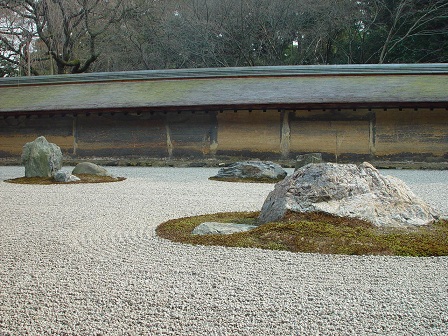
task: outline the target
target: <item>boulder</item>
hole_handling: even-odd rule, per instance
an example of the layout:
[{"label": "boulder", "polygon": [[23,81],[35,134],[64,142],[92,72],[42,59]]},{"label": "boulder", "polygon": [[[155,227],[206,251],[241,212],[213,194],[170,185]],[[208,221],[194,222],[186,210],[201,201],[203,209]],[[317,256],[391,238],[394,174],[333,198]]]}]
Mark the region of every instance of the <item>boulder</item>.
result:
[{"label": "boulder", "polygon": [[62,170],[59,170],[54,174],[53,179],[57,182],[62,182],[67,183],[79,181],[81,180],[77,177],[71,174],[70,172]]},{"label": "boulder", "polygon": [[204,222],[196,227],[191,233],[195,235],[218,234],[229,234],[248,231],[256,227],[256,226],[252,225],[242,224],[229,223],[209,222]]},{"label": "boulder", "polygon": [[60,149],[57,145],[48,142],[44,136],[40,136],[32,142],[27,143],[23,146],[23,150],[21,159],[25,167],[25,177],[52,177],[62,166],[62,153]]},{"label": "boulder", "polygon": [[370,222],[379,227],[397,227],[423,225],[430,224],[438,218],[438,213],[418,197],[399,179],[389,176],[382,176],[370,163],[364,163],[360,165],[348,164],[321,163],[304,166],[282,181],[276,184],[275,188],[268,196],[264,203],[257,224],[261,224],[281,219],[288,211],[299,212],[322,212],[343,217],[358,218]]},{"label": "boulder", "polygon": [[242,162],[237,162],[227,167],[224,167],[219,170],[217,175],[212,178],[219,179],[245,179],[262,180],[271,179],[277,181],[282,179],[286,177],[287,173],[280,165],[269,161],[244,161]]},{"label": "boulder", "polygon": [[296,170],[308,164],[313,163],[321,163],[323,162],[321,153],[306,153],[308,154],[299,155],[297,156],[295,166],[295,170]]},{"label": "boulder", "polygon": [[76,175],[79,174],[84,174],[100,176],[112,176],[106,169],[93,163],[87,162],[83,162],[76,165],[72,172],[72,174]]}]

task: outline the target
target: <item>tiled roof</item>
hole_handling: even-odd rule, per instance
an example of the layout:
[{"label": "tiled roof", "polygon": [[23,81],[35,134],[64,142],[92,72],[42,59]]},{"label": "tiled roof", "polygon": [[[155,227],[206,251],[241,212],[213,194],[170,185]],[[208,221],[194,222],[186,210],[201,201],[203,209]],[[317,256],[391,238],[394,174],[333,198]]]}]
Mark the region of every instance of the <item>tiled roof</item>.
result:
[{"label": "tiled roof", "polygon": [[55,111],[60,112],[133,110],[150,111],[207,109],[212,110],[249,108],[285,108],[290,109],[315,108],[448,107],[448,64],[418,65],[362,65],[232,68],[168,70],[89,74],[8,78],[0,80],[0,114],[29,114]]}]

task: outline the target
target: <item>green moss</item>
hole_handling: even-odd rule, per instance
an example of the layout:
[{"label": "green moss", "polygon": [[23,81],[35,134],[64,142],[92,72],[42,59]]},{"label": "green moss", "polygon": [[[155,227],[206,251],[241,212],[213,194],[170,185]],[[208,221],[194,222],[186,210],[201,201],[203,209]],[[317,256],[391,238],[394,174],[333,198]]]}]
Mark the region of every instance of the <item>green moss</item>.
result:
[{"label": "green moss", "polygon": [[227,182],[231,182],[248,183],[276,183],[284,179],[259,178],[221,178],[213,176],[208,179],[211,180]]},{"label": "green moss", "polygon": [[101,183],[116,182],[125,180],[125,177],[120,177],[100,176],[85,174],[78,174],[77,177],[80,178],[80,181],[72,182],[57,182],[51,177],[22,177],[10,179],[4,181],[10,183],[23,184],[43,185],[60,184],[69,184],[92,183]]},{"label": "green moss", "polygon": [[159,236],[173,241],[191,244],[210,245],[219,245],[233,247],[246,247],[314,253],[357,255],[388,255],[411,256],[437,256],[448,255],[448,221],[440,221],[432,225],[416,228],[400,228],[388,229],[378,228],[364,221],[348,218],[336,217],[324,214],[288,214],[282,221],[265,224],[247,232],[236,233],[229,235],[192,235],[191,231],[199,224],[207,221],[228,222],[255,224],[258,213],[252,213],[221,213],[171,220],[160,225],[156,231]]},{"label": "green moss", "polygon": [[123,82],[95,83],[89,83],[86,85],[75,84],[26,86],[16,87],[7,87],[1,88],[2,96],[0,103],[0,110],[20,110],[24,111],[32,109],[41,109],[46,110],[66,108],[73,109],[82,106],[86,108],[132,106],[137,107],[141,106],[164,105],[171,102],[175,102],[184,97],[198,86],[206,84],[199,81],[179,81],[141,81],[122,83]]},{"label": "green moss", "polygon": [[[6,87],[1,87],[0,111],[10,111],[80,109],[118,107],[181,106],[236,104],[249,103],[247,99],[253,99],[259,104],[263,103],[289,102],[284,96],[274,97],[269,102],[265,101],[266,97],[259,93],[277,87],[286,94],[293,92],[304,92],[308,102],[320,102],[323,97],[328,96],[330,91],[334,95],[334,87],[338,87],[341,94],[336,100],[344,99],[344,93],[354,93],[358,88],[358,94],[351,98],[355,101],[392,101],[413,102],[416,96],[428,101],[442,101],[446,95],[446,75],[410,75],[405,77],[396,75],[390,76],[351,76],[321,77],[317,76],[240,78],[236,79],[226,78],[159,80],[111,81],[104,83],[82,83],[42,85],[26,85]],[[241,96],[241,92],[246,92],[251,89],[255,94]],[[298,98],[291,97],[294,101]]]}]

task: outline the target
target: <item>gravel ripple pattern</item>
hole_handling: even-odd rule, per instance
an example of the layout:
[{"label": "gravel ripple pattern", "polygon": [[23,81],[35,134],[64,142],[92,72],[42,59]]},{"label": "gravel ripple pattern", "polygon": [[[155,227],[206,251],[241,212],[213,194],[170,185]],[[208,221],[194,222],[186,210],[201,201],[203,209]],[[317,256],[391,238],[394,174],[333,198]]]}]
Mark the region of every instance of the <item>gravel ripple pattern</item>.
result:
[{"label": "gravel ripple pattern", "polygon": [[[207,180],[218,170],[206,168],[117,168],[108,169],[115,175],[128,177],[125,181],[116,183],[37,186],[0,182],[0,335],[448,335],[448,257],[424,258],[319,255],[237,248],[192,246],[173,243],[155,236],[155,226],[169,219],[213,212],[258,210],[274,185],[231,183]],[[418,195],[448,215],[448,171],[403,171],[391,170],[384,173],[402,178]],[[0,180],[24,175],[23,167],[0,167]]]}]

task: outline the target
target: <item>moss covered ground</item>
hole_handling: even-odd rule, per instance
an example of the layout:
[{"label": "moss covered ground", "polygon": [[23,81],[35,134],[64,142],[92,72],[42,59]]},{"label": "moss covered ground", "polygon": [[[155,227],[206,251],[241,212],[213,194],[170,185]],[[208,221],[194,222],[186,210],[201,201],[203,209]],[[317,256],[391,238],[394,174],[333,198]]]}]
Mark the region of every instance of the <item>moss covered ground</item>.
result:
[{"label": "moss covered ground", "polygon": [[57,182],[51,177],[22,177],[11,179],[5,180],[5,182],[20,184],[47,185],[56,184],[68,184],[91,183],[99,183],[116,182],[125,180],[125,177],[120,177],[100,176],[85,174],[78,174],[77,177],[80,178],[80,181],[72,182]]},{"label": "moss covered ground", "polygon": [[214,176],[213,177],[209,177],[209,180],[221,181],[226,182],[231,182],[250,183],[276,183],[284,179],[282,178],[278,179],[266,178],[222,178]]},{"label": "moss covered ground", "polygon": [[387,255],[425,257],[430,256],[441,256],[448,255],[448,221],[441,220],[429,226],[406,228],[378,228],[367,222],[349,218],[342,218],[320,213],[304,214],[289,213],[282,221],[265,224],[246,232],[236,233],[229,235],[192,235],[191,231],[201,223],[209,221],[255,224],[259,212],[240,212],[238,213],[219,213],[171,220],[161,224],[155,231],[160,237],[177,242],[200,245],[219,245],[223,246],[257,248],[298,252],[332,254],[361,255]]}]

